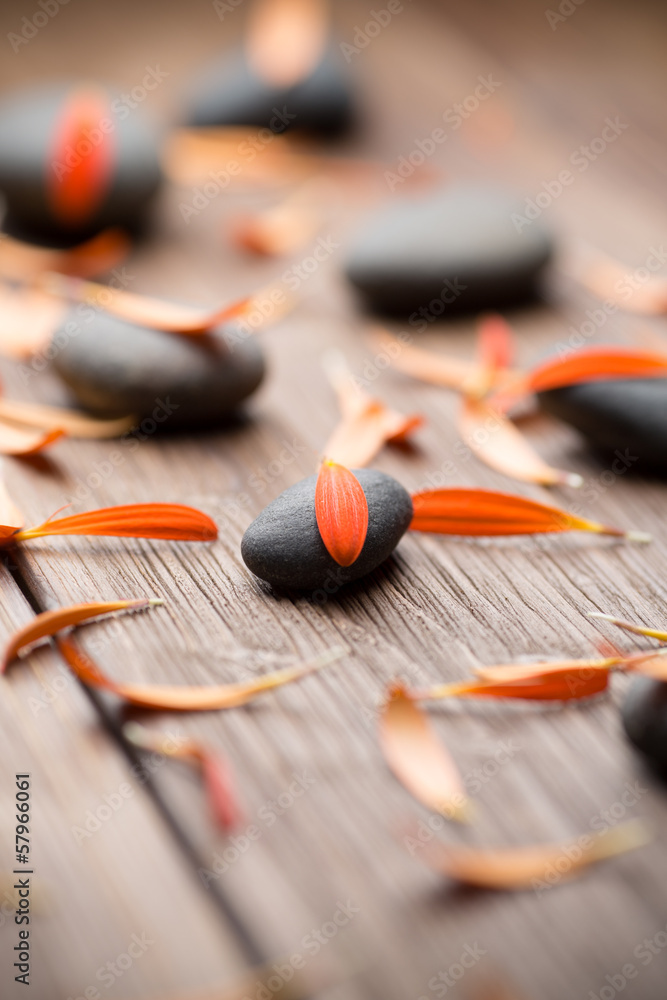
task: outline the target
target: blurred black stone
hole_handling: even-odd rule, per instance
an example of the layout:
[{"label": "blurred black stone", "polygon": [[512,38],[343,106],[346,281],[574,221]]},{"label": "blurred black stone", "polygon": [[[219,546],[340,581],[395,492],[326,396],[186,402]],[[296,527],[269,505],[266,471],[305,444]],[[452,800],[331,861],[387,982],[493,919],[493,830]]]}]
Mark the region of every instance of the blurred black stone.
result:
[{"label": "blurred black stone", "polygon": [[150,204],[159,187],[161,176],[159,161],[160,134],[138,107],[133,109],[119,97],[110,93],[108,117],[114,126],[111,132],[115,160],[111,182],[99,205],[85,221],[68,225],[54,213],[48,195],[49,171],[53,170],[53,144],[60,118],[76,86],[63,84],[22,91],[0,101],[0,190],[6,203],[2,227],[9,234],[23,240],[57,246],[69,246],[89,238],[107,227],[119,226],[134,234],[142,230]]},{"label": "blurred black stone", "polygon": [[326,50],[316,67],[302,79],[286,87],[277,86],[265,81],[252,70],[243,51],[224,56],[206,69],[194,88],[186,115],[186,124],[197,127],[208,126],[254,126],[281,133],[289,129],[306,132],[324,138],[334,138],[347,130],[353,122],[353,101],[347,76],[343,70],[339,48],[332,44]]},{"label": "blurred black stone", "polygon": [[84,306],[75,308],[54,335],[51,352],[55,369],[82,407],[97,416],[134,415],[147,418],[159,410],[158,428],[167,431],[189,427],[211,427],[224,423],[261,382],[265,372],[264,358],[256,338],[249,337],[228,347],[221,328],[197,337],[162,332],[131,324],[100,311]]},{"label": "blurred black stone", "polygon": [[248,528],[243,537],[241,551],[245,563],[254,574],[278,588],[316,591],[323,590],[324,594],[335,594],[342,585],[367,575],[388,558],[410,525],[413,514],[412,500],[406,490],[393,478],[376,470],[360,469],[354,471],[365,493],[369,511],[369,526],[364,546],[358,559],[349,567],[340,567],[327,551],[318,529],[315,510],[315,493],[317,476],[313,475],[289,488],[263,510]]},{"label": "blurred black stone", "polygon": [[639,676],[634,678],[622,708],[622,720],[627,735],[631,741],[643,754],[656,772],[667,778],[667,683],[648,677]]},{"label": "blurred black stone", "polygon": [[593,446],[609,456],[619,451],[626,462],[625,468],[664,473],[667,469],[667,379],[663,378],[592,381],[542,392],[538,396],[541,409],[576,428]]},{"label": "blurred black stone", "polygon": [[347,259],[345,269],[347,277],[361,295],[367,306],[379,312],[409,314],[411,323],[418,332],[426,329],[430,323],[457,313],[499,308],[522,303],[535,297],[539,277],[552,253],[552,242],[548,233],[536,222],[517,232],[511,215],[522,210],[514,195],[482,185],[456,185],[430,194],[412,197],[397,195],[364,221]]}]

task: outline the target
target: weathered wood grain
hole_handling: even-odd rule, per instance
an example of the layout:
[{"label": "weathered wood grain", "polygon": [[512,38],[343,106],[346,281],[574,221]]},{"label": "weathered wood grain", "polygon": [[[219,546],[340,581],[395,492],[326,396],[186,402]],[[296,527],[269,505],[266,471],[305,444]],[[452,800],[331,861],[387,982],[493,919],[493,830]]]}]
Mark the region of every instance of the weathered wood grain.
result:
[{"label": "weathered wood grain", "polygon": [[[94,598],[161,596],[167,604],[149,614],[90,626],[80,641],[114,677],[155,682],[205,683],[243,678],[311,656],[341,641],[350,649],[345,660],[292,689],[268,695],[252,709],[192,717],[141,717],[150,725],[198,736],[230,757],[251,825],[261,834],[245,851],[223,842],[210,830],[199,790],[181,769],[166,765],[156,777],[160,793],[184,824],[211,872],[226,856],[228,868],[216,880],[270,954],[310,952],[304,937],[331,920],[342,902],[360,910],[321,951],[342,968],[362,968],[359,995],[394,999],[438,996],[432,980],[458,962],[467,945],[482,957],[448,996],[474,995],[482,976],[508,978],[517,994],[553,1000],[597,994],[627,961],[639,971],[623,993],[632,1000],[656,1000],[664,993],[665,953],[643,965],[633,950],[667,924],[662,840],[667,826],[664,792],[643,773],[622,737],[617,709],[624,681],[606,702],[574,708],[444,706],[433,711],[434,723],[466,775],[478,811],[471,829],[442,828],[442,838],[473,843],[510,844],[575,837],[601,822],[604,813],[647,816],[657,833],[654,845],[540,894],[463,893],[443,884],[406,850],[405,833],[417,819],[428,819],[395,782],[382,763],[374,729],[384,685],[397,675],[418,683],[464,677],[472,666],[544,654],[591,655],[605,630],[584,616],[597,609],[657,624],[665,619],[664,485],[630,473],[611,479],[570,430],[542,419],[526,427],[546,459],[584,475],[584,489],[547,491],[511,483],[457,448],[453,396],[382,370],[370,386],[399,409],[429,416],[414,454],[385,451],[376,464],[411,487],[460,483],[505,489],[556,502],[603,521],[654,532],[650,547],[573,537],[485,542],[410,535],[375,576],[320,603],[308,597],[277,597],[250,576],[238,557],[242,531],[271,498],[312,470],[337,413],[320,368],[326,347],[342,347],[357,373],[373,376],[374,354],[363,338],[363,322],[339,275],[345,241],[369,201],[390,193],[381,179],[375,189],[351,195],[345,211],[324,232],[342,245],[303,286],[308,298],[295,315],[264,335],[272,379],[249,406],[254,419],[225,433],[120,443],[122,463],[106,474],[113,443],[62,442],[52,451],[54,470],[14,462],[8,481],[31,519],[40,520],[73,498],[75,511],[138,499],[192,502],[216,517],[222,537],[212,545],[49,538],[26,546],[19,565],[42,606]],[[540,9],[512,3],[499,9],[481,0],[465,7],[411,5],[359,55],[355,65],[377,112],[355,149],[393,163],[441,123],[442,114],[474,89],[478,75],[493,73],[503,84],[478,113],[489,125],[481,135],[474,117],[433,158],[451,176],[495,177],[531,198],[596,131],[607,115],[628,114],[631,126],[544,214],[566,241],[583,238],[640,265],[666,228],[659,62],[647,9],[604,8],[590,0],[553,34]],[[289,268],[237,258],[223,236],[242,199],[222,196],[186,228],[177,207],[188,191],[165,195],[160,233],[128,263],[136,289],[215,301]],[[544,302],[514,315],[521,361],[528,362],[578,329],[595,303],[555,269],[545,287]],[[144,859],[133,861],[130,840],[137,828],[155,840],[164,835],[157,819],[131,818],[124,808],[98,835],[110,844],[95,865],[111,869],[119,897],[134,917],[136,897],[116,884],[139,868],[150,906],[167,910],[170,883],[150,890]],[[433,325],[419,343],[464,355],[472,350],[472,321]],[[24,380],[7,364],[2,381],[16,394],[55,401],[59,390],[46,373]],[[168,974],[118,983],[116,996],[146,997],[175,985]],[[619,340],[635,336],[641,324],[618,313],[604,324],[604,336]],[[186,981],[199,968],[185,941],[168,949]],[[354,6],[341,9],[341,36],[349,40],[368,14]],[[72,806],[69,770],[52,817],[62,831]],[[101,945],[111,935],[100,902],[86,924]],[[166,33],[160,44],[166,65],[184,66],[186,57]],[[495,109],[501,109],[510,130],[489,135]],[[607,86],[621,48],[626,62],[613,90]],[[8,679],[18,698],[30,666]],[[213,916],[203,902],[200,919],[213,935]],[[622,804],[627,785],[637,784],[634,804]],[[75,910],[68,945],[84,922]],[[41,670],[59,670],[48,654]],[[625,31],[638,42],[626,50]],[[628,635],[624,648],[643,645]]]}]

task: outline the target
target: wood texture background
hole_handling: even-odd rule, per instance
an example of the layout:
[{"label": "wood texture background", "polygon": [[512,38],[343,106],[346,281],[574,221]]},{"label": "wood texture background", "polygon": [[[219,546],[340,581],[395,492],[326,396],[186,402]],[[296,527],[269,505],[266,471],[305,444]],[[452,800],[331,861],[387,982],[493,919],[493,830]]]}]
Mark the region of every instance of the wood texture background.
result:
[{"label": "wood texture background", "polygon": [[[639,782],[639,801],[625,813],[650,820],[656,835],[652,845],[539,895],[464,892],[444,883],[405,849],[404,833],[423,814],[387,771],[376,743],[376,713],[386,683],[399,675],[419,684],[465,677],[472,666],[540,655],[589,656],[608,630],[584,617],[596,609],[657,625],[666,622],[665,486],[635,468],[618,478],[584,449],[575,433],[546,418],[526,427],[544,457],[585,477],[583,490],[544,490],[512,483],[457,451],[453,396],[383,370],[372,389],[403,411],[419,410],[429,417],[413,454],[385,450],[375,464],[414,490],[454,462],[445,482],[514,490],[605,521],[654,533],[650,547],[580,537],[487,541],[408,536],[384,568],[326,601],[273,596],[240,562],[239,539],[254,516],[282,490],[310,472],[338,413],[322,372],[321,355],[331,345],[343,349],[358,374],[374,361],[359,311],[340,274],[347,239],[368,207],[390,195],[381,177],[376,186],[344,192],[323,232],[341,245],[304,285],[305,300],[294,315],[263,335],[271,376],[249,407],[250,419],[228,431],[192,437],[149,437],[138,445],[62,441],[48,463],[6,462],[8,483],[30,522],[41,520],[83,488],[74,511],[130,501],[169,500],[196,504],[218,520],[221,540],[212,545],[53,538],[25,546],[14,571],[1,570],[0,641],[39,608],[97,598],[160,596],[166,607],[82,630],[81,641],[111,675],[130,681],[204,683],[249,677],[344,643],[350,653],[320,675],[264,699],[251,709],[197,716],[144,716],[147,725],[200,738],[229,756],[248,815],[262,835],[206,892],[197,873],[228,846],[210,827],[196,781],[186,769],[165,763],[81,846],[71,832],[129,777],[131,763],[117,737],[118,707],[69,681],[54,651],[42,650],[2,680],[0,738],[3,760],[0,854],[3,870],[11,864],[13,771],[33,771],[35,878],[39,908],[33,927],[35,980],[31,993],[13,984],[11,893],[0,925],[3,999],[67,1000],[96,985],[108,1000],[166,998],[236,980],[252,958],[224,908],[231,908],[266,958],[304,951],[303,938],[350,901],[359,911],[321,953],[327,964],[359,975],[329,996],[408,1000],[439,995],[428,982],[477,945],[485,954],[447,996],[490,999],[486,984],[505,984],[513,1000],[589,1000],[629,961],[639,969],[622,993],[629,1000],[660,1000],[666,991],[667,949],[644,967],[632,952],[665,927],[667,801],[623,740],[618,712],[624,681],[603,702],[567,708],[443,706],[431,715],[466,777],[484,766],[491,775],[476,794],[477,822],[469,830],[443,829],[446,840],[498,845],[576,837],[620,801],[627,783]],[[666,235],[665,204],[664,13],[658,5],[588,0],[553,31],[540,4],[475,0],[462,6],[413,1],[353,62],[365,108],[365,125],[344,148],[393,163],[440,124],[443,113],[491,73],[502,86],[432,158],[451,177],[493,178],[532,198],[616,114],[630,126],[543,215],[560,237],[563,256],[582,239],[640,266]],[[157,62],[170,74],[146,104],[167,120],[189,71],[238,33],[242,14],[234,11],[221,25],[210,3],[167,6],[71,3],[17,56],[3,58],[0,81],[5,86],[73,69],[132,86]],[[178,210],[191,191],[167,188],[157,213],[155,231],[127,262],[135,290],[211,303],[261,284],[298,261],[258,262],[236,254],[226,236],[229,221],[250,201],[271,204],[278,192],[222,195],[186,227]],[[523,363],[568,338],[596,306],[555,262],[537,305],[512,315]],[[1,363],[7,394],[57,402],[62,393],[49,372],[24,380],[14,364]],[[465,356],[472,350],[472,320],[434,324],[418,342]],[[99,983],[96,972],[145,931],[154,943],[109,989]],[[626,342],[663,327],[618,314],[607,319],[600,337]],[[336,8],[342,40],[350,40],[369,12],[345,3]],[[308,786],[279,816],[272,805],[297,776]],[[3,11],[3,32],[17,30],[24,8]],[[124,460],[111,475],[104,474],[109,453],[119,447]],[[498,769],[492,762],[507,740],[516,750]],[[287,444],[294,460],[272,465]]]}]

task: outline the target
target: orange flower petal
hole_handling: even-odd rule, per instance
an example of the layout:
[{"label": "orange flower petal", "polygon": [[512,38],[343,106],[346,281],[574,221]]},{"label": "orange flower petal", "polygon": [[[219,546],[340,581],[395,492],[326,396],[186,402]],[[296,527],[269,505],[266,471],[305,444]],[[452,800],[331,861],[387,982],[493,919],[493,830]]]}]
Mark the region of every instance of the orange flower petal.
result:
[{"label": "orange flower petal", "polygon": [[[84,224],[93,216],[108,193],[112,180],[116,156],[116,139],[112,132],[102,133],[99,126],[101,121],[109,119],[111,112],[108,96],[99,88],[82,88],[71,93],[63,109],[57,124],[48,158],[47,195],[52,212],[63,224],[74,227]],[[90,151],[71,157],[72,150],[84,145]],[[100,142],[92,143],[88,137],[93,131],[101,136]]]},{"label": "orange flower petal", "polygon": [[514,359],[514,346],[512,329],[504,318],[497,314],[489,314],[481,318],[478,329],[478,355],[480,365],[495,373],[510,369]]},{"label": "orange flower petal", "polygon": [[103,420],[91,417],[79,411],[16,400],[10,400],[0,397],[0,421],[31,428],[40,428],[51,431],[60,429],[70,437],[95,440],[117,437],[132,429],[137,419],[131,416],[109,420]]},{"label": "orange flower petal", "polygon": [[331,461],[352,468],[365,467],[386,443],[404,443],[413,431],[423,424],[423,418],[418,415],[406,416],[388,407],[381,401],[362,389],[348,368],[343,355],[336,351],[331,351],[324,357],[324,367],[337,395],[342,419],[329,439],[323,451]]},{"label": "orange flower petal", "polygon": [[67,309],[64,303],[38,289],[16,288],[0,283],[0,353],[15,360],[23,360],[44,349],[50,344],[52,336],[65,316]]},{"label": "orange flower petal", "polygon": [[371,333],[371,339],[379,352],[386,354],[395,368],[404,373],[422,381],[462,391],[480,371],[477,363],[430,352],[394,337],[380,327],[375,327]]},{"label": "orange flower petal", "polygon": [[125,258],[130,248],[130,238],[120,229],[107,229],[87,241],[72,248],[63,250],[38,246],[5,235],[0,242],[0,275],[15,281],[27,281],[45,271],[56,271],[81,277],[90,277],[110,270]]},{"label": "orange flower petal", "polygon": [[199,336],[219,325],[248,318],[253,332],[275,322],[293,308],[297,300],[296,296],[289,294],[277,284],[270,285],[249,296],[245,296],[217,309],[209,310],[179,304],[49,272],[40,277],[38,285],[50,295],[72,301],[84,302],[134,324],[176,334]]},{"label": "orange flower petal", "polygon": [[131,704],[148,709],[171,711],[207,711],[229,709],[244,706],[263,693],[303,679],[344,655],[344,651],[339,646],[303,666],[283,669],[244,683],[204,686],[140,685],[116,683],[102,673],[97,665],[67,637],[58,637],[56,641],[61,653],[76,676],[85,683],[111,692]]},{"label": "orange flower petal", "polygon": [[541,681],[562,678],[586,679],[599,671],[604,674],[623,662],[623,656],[614,656],[603,659],[579,659],[549,662],[551,661],[522,664],[513,664],[497,665],[475,668],[475,673],[481,680],[493,682]]},{"label": "orange flower petal", "polygon": [[413,494],[415,514],[411,526],[412,530],[443,534],[481,536],[514,535],[582,530],[628,538],[635,541],[647,541],[649,536],[635,532],[625,532],[577,517],[559,509],[517,496],[486,490],[455,488],[443,488]]},{"label": "orange flower petal", "polygon": [[293,86],[310,74],[319,61],[326,44],[328,27],[328,12],[325,0],[257,0],[251,9],[245,48],[248,63],[259,77],[272,85],[283,88]]},{"label": "orange flower petal", "polygon": [[398,685],[391,689],[380,720],[380,741],[383,753],[390,768],[398,779],[416,799],[429,808],[458,821],[465,819],[468,805],[463,782],[455,763],[445,748],[438,740],[427,718],[404,688]]},{"label": "orange flower petal", "polygon": [[632,270],[613,258],[593,248],[587,248],[585,259],[578,265],[573,265],[570,269],[575,279],[600,299],[610,301],[624,311],[653,315],[667,315],[667,281],[657,276],[651,276],[648,281],[633,282]]},{"label": "orange flower petal", "polygon": [[36,454],[53,443],[65,434],[63,429],[55,429],[48,431],[22,427],[8,422],[0,418],[0,454],[18,456],[28,456]]},{"label": "orange flower petal", "polygon": [[105,508],[48,522],[36,527],[22,530],[13,537],[15,541],[24,541],[48,535],[98,535],[112,537],[130,537],[187,541],[211,541],[218,537],[217,525],[205,514],[191,507],[178,504],[135,504]]},{"label": "orange flower petal", "polygon": [[[0,475],[0,543],[3,537],[5,537],[4,531],[14,532],[24,525],[24,518],[23,514],[14,502],[10,496],[3,478]],[[2,526],[8,526],[5,528],[1,527]]]},{"label": "orange flower petal", "polygon": [[423,857],[427,864],[443,875],[462,883],[482,888],[500,890],[546,889],[555,884],[554,875],[561,881],[567,881],[580,874],[592,864],[636,849],[648,843],[650,838],[643,824],[635,820],[611,828],[603,833],[586,833],[570,843],[535,845],[513,848],[492,848],[484,849],[433,842],[424,846]]},{"label": "orange flower petal", "polygon": [[567,355],[562,358],[547,361],[533,369],[526,377],[526,390],[535,393],[587,381],[634,378],[667,377],[667,354],[612,346],[586,348]]},{"label": "orange flower petal", "polygon": [[667,642],[667,631],[650,628],[633,624],[606,614],[598,613],[589,613],[588,617],[609,622],[620,628],[636,634],[654,638],[662,642]]},{"label": "orange flower petal", "polygon": [[235,244],[255,254],[266,256],[281,256],[298,250],[317,234],[327,215],[326,206],[331,204],[335,191],[330,180],[321,177],[307,180],[279,204],[247,216],[237,221],[233,228],[232,234]]},{"label": "orange flower petal", "polygon": [[218,827],[225,832],[229,832],[240,827],[244,818],[235,790],[231,770],[227,761],[195,740],[162,735],[136,723],[128,723],[123,729],[124,736],[132,743],[142,749],[193,763],[201,772],[205,792],[212,818]]},{"label": "orange flower petal", "polygon": [[53,636],[64,629],[120,611],[143,609],[163,602],[153,599],[138,599],[107,602],[92,602],[63,607],[39,614],[27,625],[15,632],[11,637],[5,650],[0,671],[4,672],[10,662],[22,651],[45,638]]},{"label": "orange flower petal", "polygon": [[356,476],[344,466],[326,459],[321,464],[316,487],[315,502],[317,525],[324,544],[333,559],[341,566],[350,566],[356,561],[364,546],[368,528],[368,506],[365,494]]},{"label": "orange flower petal", "polygon": [[566,484],[573,487],[581,486],[583,481],[580,475],[552,468],[538,455],[517,427],[500,411],[484,400],[467,397],[461,401],[458,418],[458,428],[464,442],[478,458],[490,467],[514,479],[546,485]]},{"label": "orange flower petal", "polygon": [[410,692],[415,699],[427,701],[454,698],[503,698],[542,701],[569,701],[589,698],[605,692],[608,687],[610,668],[604,669],[576,669],[550,674],[545,670],[542,675],[527,676],[524,681],[519,679],[466,681],[440,685],[428,689]]}]

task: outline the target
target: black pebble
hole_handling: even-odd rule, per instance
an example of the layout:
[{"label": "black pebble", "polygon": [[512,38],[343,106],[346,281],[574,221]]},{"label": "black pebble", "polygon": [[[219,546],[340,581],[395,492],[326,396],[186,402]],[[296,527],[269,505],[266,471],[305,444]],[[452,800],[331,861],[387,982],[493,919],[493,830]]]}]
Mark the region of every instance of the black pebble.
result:
[{"label": "black pebble", "polygon": [[66,246],[82,241],[111,226],[120,226],[134,233],[141,230],[148,209],[162,179],[158,158],[160,135],[139,109],[131,109],[109,93],[109,119],[115,124],[111,134],[115,145],[115,170],[107,193],[92,216],[79,224],[67,225],[54,215],[49,205],[47,181],[52,164],[52,142],[57,123],[73,87],[54,86],[46,88],[33,89],[5,98],[0,104],[0,189],[6,201],[3,230],[26,241]]},{"label": "black pebble", "polygon": [[159,422],[164,430],[197,426],[211,426],[225,421],[244,399],[258,387],[265,373],[264,359],[258,341],[251,336],[228,347],[220,328],[200,337],[189,337],[136,326],[100,311],[86,321],[91,311],[84,307],[83,314],[74,309],[54,335],[51,352],[55,369],[84,408],[99,416],[131,414],[147,418],[162,402],[169,412],[168,419]]},{"label": "black pebble", "polygon": [[317,476],[313,475],[289,488],[265,508],[245,532],[241,548],[242,556],[248,568],[260,578],[279,588],[317,591],[331,596],[344,584],[367,575],[389,557],[410,525],[413,514],[412,500],[406,490],[393,478],[375,470],[353,470],[364,490],[369,507],[369,524],[367,537],[359,558],[349,567],[340,567],[326,550],[318,530],[315,511],[315,492]]},{"label": "black pebble", "polygon": [[551,238],[539,224],[534,223],[517,232],[511,217],[522,208],[511,194],[484,186],[459,185],[426,196],[414,197],[394,195],[392,200],[365,221],[347,259],[346,274],[371,309],[387,313],[414,314],[409,318],[416,330],[425,330],[431,322],[453,314],[516,304],[534,297],[538,277],[553,252]]},{"label": "black pebble", "polygon": [[622,720],[627,735],[631,741],[647,758],[654,768],[667,777],[667,684],[649,677],[638,677],[633,680],[622,709]]},{"label": "black pebble", "polygon": [[592,445],[608,455],[620,452],[626,462],[625,468],[663,472],[667,471],[667,378],[650,379],[610,380],[592,381],[539,393],[540,407],[546,412],[570,424],[583,434]]},{"label": "black pebble", "polygon": [[[278,87],[263,80],[253,72],[242,52],[218,60],[205,71],[195,87],[187,115],[187,124],[191,126],[252,126],[268,128],[277,134],[291,128],[328,138],[338,136],[350,126],[353,118],[352,98],[347,78],[343,71],[340,54],[336,46],[331,45],[311,73],[290,87]],[[240,160],[244,156],[240,148]]]}]

